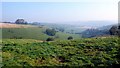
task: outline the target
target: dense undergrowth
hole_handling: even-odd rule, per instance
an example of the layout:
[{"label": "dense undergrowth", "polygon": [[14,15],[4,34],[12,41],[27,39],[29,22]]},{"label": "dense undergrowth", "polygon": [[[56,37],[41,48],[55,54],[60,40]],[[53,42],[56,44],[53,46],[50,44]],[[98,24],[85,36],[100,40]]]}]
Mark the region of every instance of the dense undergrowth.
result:
[{"label": "dense undergrowth", "polygon": [[[103,37],[105,38],[90,38],[75,40],[62,40],[50,42],[37,42],[29,40],[30,41],[22,43],[21,41],[17,42],[13,41],[9,41],[10,39],[3,40],[2,43],[2,49],[3,67],[8,66],[54,66],[52,67],[58,66],[79,67],[85,67],[85,68],[89,66],[90,67],[110,67],[115,65],[119,65],[120,63],[120,45],[119,38],[117,37],[107,37],[109,38]],[[23,41],[27,41],[27,39],[23,39]],[[18,40],[17,38],[16,41]]]}]

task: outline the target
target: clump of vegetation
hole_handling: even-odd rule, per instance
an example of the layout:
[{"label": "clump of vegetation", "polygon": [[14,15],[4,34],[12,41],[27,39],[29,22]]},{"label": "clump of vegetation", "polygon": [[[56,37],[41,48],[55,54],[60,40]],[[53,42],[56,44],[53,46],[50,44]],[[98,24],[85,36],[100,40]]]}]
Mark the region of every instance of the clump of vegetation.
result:
[{"label": "clump of vegetation", "polygon": [[109,31],[111,35],[116,35],[120,36],[120,25],[118,26],[112,26]]},{"label": "clump of vegetation", "polygon": [[23,19],[18,19],[14,22],[17,24],[27,24],[27,22]]},{"label": "clump of vegetation", "polygon": [[54,38],[50,37],[51,38],[47,38],[46,41],[54,41]]},{"label": "clump of vegetation", "polygon": [[46,29],[46,32],[45,33],[50,36],[54,36],[56,33],[55,29]]},{"label": "clump of vegetation", "polygon": [[74,37],[70,36],[69,35],[68,40],[72,40],[73,38]]}]

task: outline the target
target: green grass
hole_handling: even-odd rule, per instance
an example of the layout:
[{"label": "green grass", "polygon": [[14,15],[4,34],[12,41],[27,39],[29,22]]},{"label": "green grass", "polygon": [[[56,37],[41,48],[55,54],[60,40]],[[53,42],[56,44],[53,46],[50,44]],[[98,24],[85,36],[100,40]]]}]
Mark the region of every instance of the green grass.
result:
[{"label": "green grass", "polygon": [[72,39],[80,39],[81,38],[80,35],[76,34],[72,34],[60,32],[57,32],[55,36],[56,37],[57,36],[59,37],[55,39],[60,40],[67,40],[68,37],[71,36],[74,38]]},{"label": "green grass", "polygon": [[2,34],[3,38],[20,38],[21,37],[27,39],[38,39],[45,40],[45,38],[49,37],[41,31],[44,31],[46,29],[38,28],[3,28],[2,31],[3,36]]},{"label": "green grass", "polygon": [[69,34],[60,32],[56,32],[58,33],[54,36],[49,36],[44,33],[46,29],[46,27],[38,28],[40,27],[32,27],[28,28],[3,28],[2,31],[2,35],[3,39],[7,38],[5,39],[11,39],[12,37],[12,39],[16,38],[21,39],[19,38],[24,39],[34,39],[41,40],[45,40],[49,37],[52,37],[56,39],[56,40],[60,39],[58,40],[64,40],[68,38],[69,36],[73,36],[74,39],[80,38],[80,35],[74,34]]},{"label": "green grass", "polygon": [[51,42],[39,42],[39,39],[36,43],[36,40],[28,39],[3,39],[2,43],[3,43],[2,51],[3,63],[4,66],[77,66],[84,67],[86,68],[87,66],[92,67],[100,67],[102,66],[107,67],[116,64],[120,64],[120,42],[118,42],[119,38],[117,37],[109,37],[105,38],[90,38],[74,40],[59,40]]}]

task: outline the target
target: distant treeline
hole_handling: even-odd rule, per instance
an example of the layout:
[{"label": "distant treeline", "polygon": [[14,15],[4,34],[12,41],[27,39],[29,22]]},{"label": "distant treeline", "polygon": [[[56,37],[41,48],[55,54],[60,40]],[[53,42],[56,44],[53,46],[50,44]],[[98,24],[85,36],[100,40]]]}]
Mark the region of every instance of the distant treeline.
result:
[{"label": "distant treeline", "polygon": [[98,36],[102,36],[115,35],[120,36],[120,25],[113,25],[110,29],[106,29],[102,30],[98,29],[88,29],[82,32],[82,37],[85,38],[89,38]]},{"label": "distant treeline", "polygon": [[23,19],[18,19],[14,22],[2,22],[5,23],[10,23],[21,24],[28,24],[28,22]]}]

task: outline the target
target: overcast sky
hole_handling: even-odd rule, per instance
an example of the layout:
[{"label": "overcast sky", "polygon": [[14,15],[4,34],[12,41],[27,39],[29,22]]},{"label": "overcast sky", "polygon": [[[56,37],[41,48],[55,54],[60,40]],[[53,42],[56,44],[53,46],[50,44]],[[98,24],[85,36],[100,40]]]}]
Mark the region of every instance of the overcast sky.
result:
[{"label": "overcast sky", "polygon": [[62,0],[59,1],[61,2],[57,2],[60,0],[54,1],[56,0],[40,0],[42,1],[34,0],[22,0],[18,1],[12,0],[2,0],[2,14],[0,10],[0,12],[2,15],[2,21],[14,21],[19,18],[22,18],[29,22],[35,22],[33,21],[42,22],[51,22],[55,23],[56,22],[58,23],[63,22],[67,22],[90,21],[117,21],[118,17],[118,1],[120,0],[98,0],[100,1],[92,0],[70,0],[65,2]]}]

